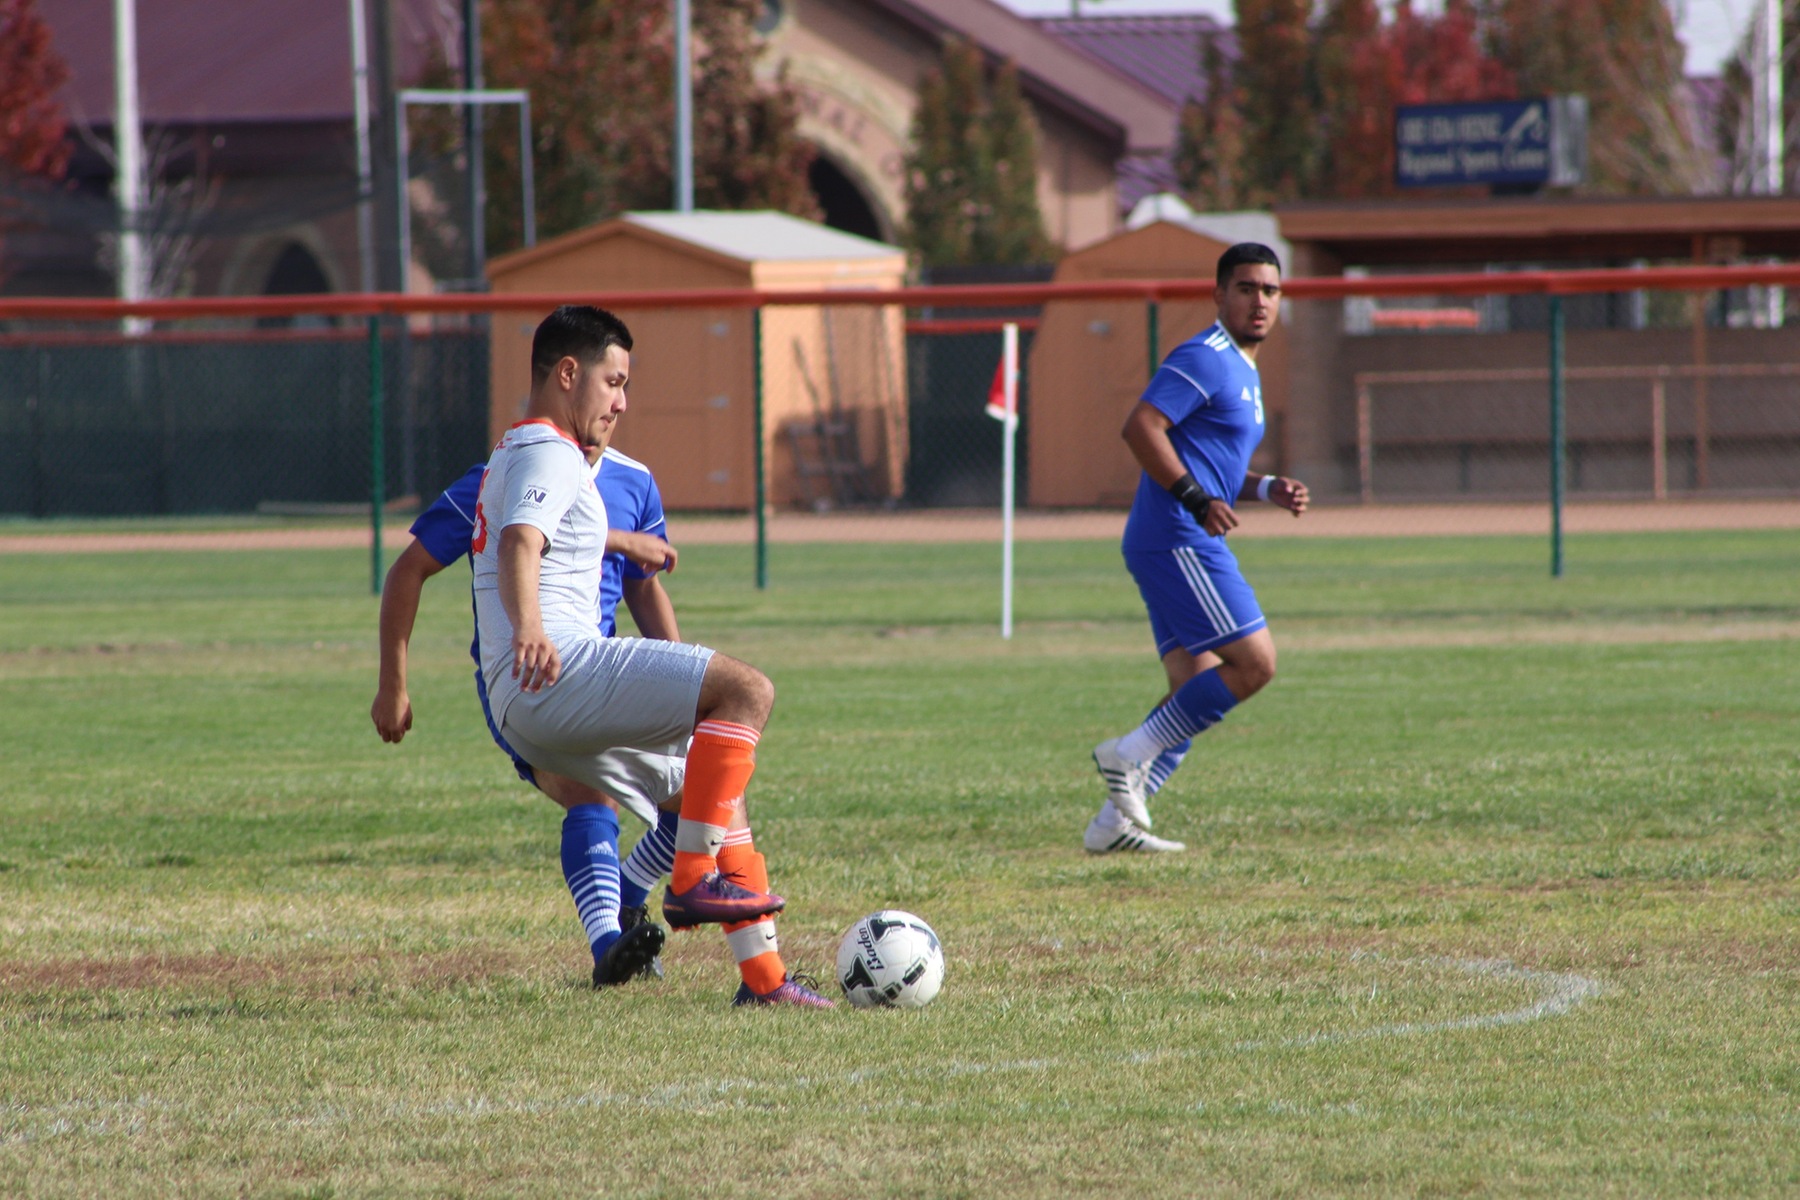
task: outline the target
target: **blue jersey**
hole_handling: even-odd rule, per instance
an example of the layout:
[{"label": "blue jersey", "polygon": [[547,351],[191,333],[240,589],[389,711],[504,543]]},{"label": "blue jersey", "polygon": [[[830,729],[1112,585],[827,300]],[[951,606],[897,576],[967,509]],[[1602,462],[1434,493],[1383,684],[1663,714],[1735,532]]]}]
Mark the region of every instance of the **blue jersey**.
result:
[{"label": "blue jersey", "polygon": [[[596,478],[611,528],[664,536],[666,523],[659,491],[648,467],[610,448],[604,452]],[[410,531],[433,559],[446,566],[471,552],[476,502],[485,468],[478,464],[453,484],[415,520]],[[615,631],[615,610],[622,597],[622,579],[645,579],[650,575],[619,553],[607,553],[602,561],[600,595],[600,633],[611,637]]]},{"label": "blue jersey", "polygon": [[[1258,371],[1221,325],[1217,323],[1176,348],[1164,361],[1141,398],[1171,420],[1168,437],[1185,466],[1206,493],[1235,505],[1246,478],[1249,462],[1264,433],[1264,411]],[[1143,473],[1124,533],[1123,548],[1128,551],[1164,550],[1205,544],[1211,538],[1167,490]]]}]

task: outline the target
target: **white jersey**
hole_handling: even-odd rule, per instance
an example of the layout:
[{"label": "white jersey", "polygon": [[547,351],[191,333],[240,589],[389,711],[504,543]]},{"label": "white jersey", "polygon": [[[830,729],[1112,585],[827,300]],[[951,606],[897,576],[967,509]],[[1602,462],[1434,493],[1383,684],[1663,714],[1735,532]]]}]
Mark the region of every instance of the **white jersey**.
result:
[{"label": "white jersey", "polygon": [[540,531],[548,541],[540,561],[539,604],[545,631],[565,659],[574,643],[599,638],[601,569],[608,527],[605,504],[595,483],[595,471],[576,442],[546,420],[531,420],[511,426],[493,451],[480,488],[472,545],[473,589],[483,673],[497,721],[519,689],[511,674],[513,626],[500,601],[497,556],[503,529],[524,524]]}]

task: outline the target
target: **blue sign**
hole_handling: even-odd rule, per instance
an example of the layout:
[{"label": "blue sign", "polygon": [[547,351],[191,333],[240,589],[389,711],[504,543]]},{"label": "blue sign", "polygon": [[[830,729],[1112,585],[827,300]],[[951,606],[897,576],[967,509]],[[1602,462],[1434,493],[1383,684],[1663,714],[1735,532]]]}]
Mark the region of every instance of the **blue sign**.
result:
[{"label": "blue sign", "polygon": [[1395,118],[1396,182],[1401,187],[1458,186],[1464,185],[1565,186],[1581,182],[1585,169],[1586,97],[1562,96],[1526,100],[1399,107]]}]

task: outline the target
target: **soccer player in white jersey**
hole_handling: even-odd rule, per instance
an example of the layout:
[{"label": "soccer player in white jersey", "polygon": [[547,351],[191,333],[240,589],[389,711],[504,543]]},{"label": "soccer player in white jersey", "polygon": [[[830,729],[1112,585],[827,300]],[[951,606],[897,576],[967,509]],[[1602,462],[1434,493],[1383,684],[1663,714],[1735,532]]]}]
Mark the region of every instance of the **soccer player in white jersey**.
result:
[{"label": "soccer player in white jersey", "polygon": [[1123,538],[1123,555],[1144,599],[1170,691],[1140,726],[1095,748],[1093,756],[1109,797],[1086,831],[1083,844],[1089,852],[1178,852],[1186,846],[1151,834],[1148,801],[1179,765],[1195,737],[1266,686],[1275,676],[1276,648],[1255,598],[1225,540],[1239,522],[1232,503],[1256,500],[1275,503],[1298,516],[1309,506],[1308,490],[1299,480],[1249,473],[1248,463],[1264,432],[1264,408],[1255,357],[1276,324],[1281,296],[1280,262],[1272,249],[1256,243],[1240,243],[1221,255],[1216,274],[1217,323],[1176,348],[1163,362],[1125,423],[1121,434],[1143,471]]},{"label": "soccer player in white jersey", "polygon": [[[543,777],[499,737],[479,668],[473,677],[489,730],[520,776],[563,808],[561,857],[563,871],[593,955],[595,987],[618,985],[640,975],[659,977],[663,929],[647,919],[647,897],[672,864],[683,761],[678,757],[616,751],[607,754],[605,791],[546,772]],[[660,494],[649,468],[607,446],[601,455],[591,454],[610,526],[601,573],[600,633],[613,636],[616,605],[623,598],[642,637],[681,640],[672,602],[658,580],[661,573],[674,570],[679,554],[665,539],[666,525]],[[411,524],[412,541],[389,570],[381,596],[379,687],[370,713],[378,733],[388,742],[399,743],[411,729],[413,713],[407,685],[408,649],[425,583],[460,558],[471,557],[475,512],[485,463],[472,467]],[[622,863],[619,859],[619,816],[621,806],[654,825]],[[470,649],[479,667],[479,640]]]},{"label": "soccer player in white jersey", "polygon": [[473,584],[483,672],[493,715],[506,742],[535,768],[603,788],[599,757],[616,748],[687,756],[676,852],[661,911],[673,928],[722,923],[744,979],[736,1002],[827,1008],[833,1004],[785,971],[768,916],[784,908],[783,898],[769,893],[765,863],[752,842],[727,836],[747,826],[743,795],[754,769],[754,750],[774,702],[774,686],[755,668],[701,646],[636,638],[604,638],[598,633],[599,571],[608,526],[586,453],[604,442],[627,403],[632,337],[618,317],[594,307],[565,305],[541,322],[533,340],[531,393],[524,419],[506,432],[490,458],[476,511]]}]

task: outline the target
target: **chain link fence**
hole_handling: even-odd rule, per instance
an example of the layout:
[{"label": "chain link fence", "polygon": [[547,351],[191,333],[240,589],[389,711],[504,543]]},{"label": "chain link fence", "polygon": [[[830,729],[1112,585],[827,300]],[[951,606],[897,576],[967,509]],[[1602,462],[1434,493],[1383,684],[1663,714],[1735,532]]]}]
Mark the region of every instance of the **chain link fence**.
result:
[{"label": "chain link fence", "polygon": [[[751,309],[747,294],[706,294],[704,308],[637,296],[622,310],[638,335],[631,411],[620,426],[619,447],[654,467],[672,511],[816,511],[998,507],[1004,426],[985,412],[1008,319],[1022,328],[1017,499],[1058,506],[1119,507],[1137,473],[1112,433],[1142,385],[1158,330],[1155,304],[1111,291],[1000,286],[958,308],[791,298]],[[488,453],[495,431],[515,419],[526,390],[533,310],[499,310],[500,298],[423,298],[380,320],[381,391],[373,396],[369,306],[311,297],[288,306],[302,315],[165,319],[136,337],[109,323],[16,313],[0,333],[0,516],[25,517],[365,512],[379,473],[388,507],[423,503]],[[1261,470],[1291,471],[1288,446],[1303,444],[1340,478],[1307,478],[1321,503],[1547,499],[1559,448],[1568,500],[1800,497],[1800,326],[1689,329],[1632,315],[1679,312],[1688,295],[1673,289],[1632,300],[1597,294],[1582,302],[1607,320],[1570,320],[1558,390],[1544,329],[1519,329],[1528,297],[1510,296],[1507,329],[1484,328],[1486,296],[1405,307],[1406,320],[1367,321],[1349,301],[1342,335],[1305,395],[1272,393]],[[1074,374],[1049,352],[1070,340],[1039,325],[1079,334]],[[1165,352],[1195,323],[1164,316]],[[1147,318],[1122,334],[1094,312]],[[1342,296],[1304,294],[1296,279],[1294,305],[1329,304]],[[1310,352],[1287,332],[1295,367]],[[1561,439],[1551,397],[1562,396]]]},{"label": "chain link fence", "polygon": [[[137,336],[93,328],[0,335],[0,514],[31,517],[367,512],[370,498],[372,423],[370,338],[362,328],[275,329],[257,328],[159,329]],[[390,323],[382,338],[384,464],[392,498],[431,497],[487,453],[488,339],[482,327],[405,331]]]}]

